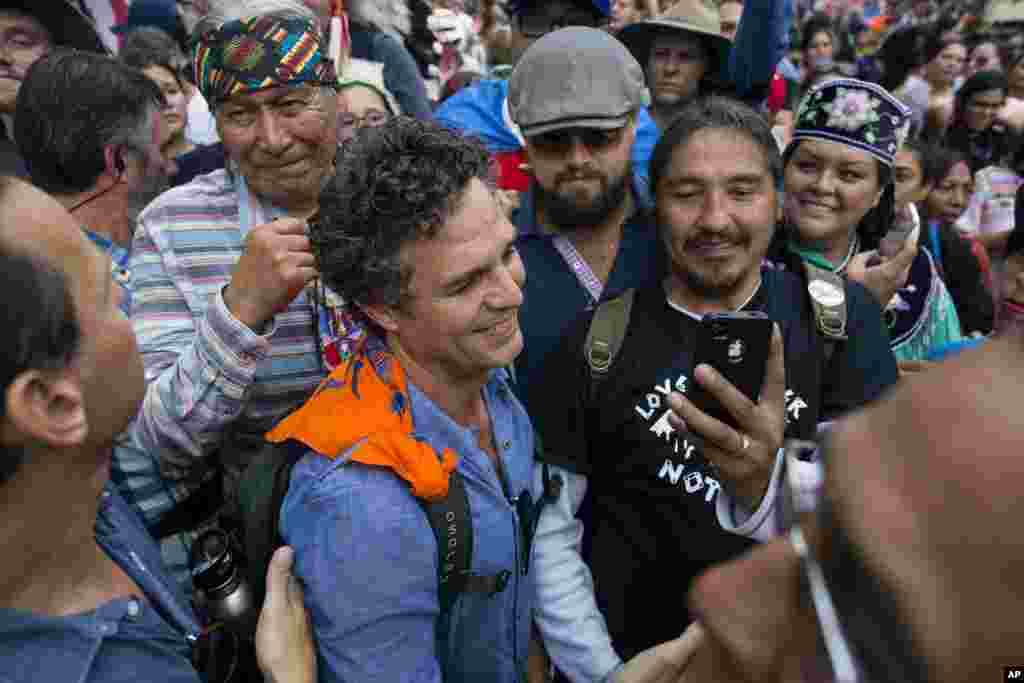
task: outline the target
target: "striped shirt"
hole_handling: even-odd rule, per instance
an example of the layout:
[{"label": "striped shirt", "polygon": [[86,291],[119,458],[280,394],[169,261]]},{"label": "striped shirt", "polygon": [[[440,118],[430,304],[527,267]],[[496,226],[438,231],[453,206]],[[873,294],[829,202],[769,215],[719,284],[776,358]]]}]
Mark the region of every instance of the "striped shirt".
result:
[{"label": "striped shirt", "polygon": [[111,276],[120,287],[121,295],[119,306],[127,316],[130,310],[131,289],[129,263],[130,254],[128,250],[113,241],[105,235],[93,231],[83,225],[81,229],[88,239],[102,251],[110,256],[111,262]]},{"label": "striped shirt", "polygon": [[[230,314],[221,296],[243,251],[244,237],[240,224],[239,197],[231,174],[222,169],[162,194],[140,215],[131,255],[132,289],[131,317],[145,367],[147,389],[141,411],[128,432],[127,442],[115,452],[115,467],[123,472],[118,482],[128,498],[140,508],[149,525],[160,519],[174,503],[182,501],[211,475],[205,458],[218,451],[227,473],[225,491],[229,494],[243,462],[263,444],[263,436],[278,420],[302,403],[325,375],[317,350],[313,310],[305,290],[262,331],[252,331]],[[178,578],[188,580],[182,564],[191,537],[164,540],[165,561]]]}]

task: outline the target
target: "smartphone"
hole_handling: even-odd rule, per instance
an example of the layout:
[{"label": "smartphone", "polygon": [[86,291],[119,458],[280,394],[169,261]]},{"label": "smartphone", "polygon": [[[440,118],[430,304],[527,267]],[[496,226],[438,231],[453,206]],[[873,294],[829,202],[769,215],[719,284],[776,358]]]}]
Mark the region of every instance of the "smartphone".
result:
[{"label": "smartphone", "polygon": [[[709,364],[740,391],[754,402],[758,402],[763,383],[770,349],[773,326],[772,320],[763,312],[738,312],[721,314],[708,314],[703,317],[699,326],[694,367],[701,364]],[[693,379],[686,397],[698,408],[707,414],[733,427],[738,427],[734,418],[718,400]]]},{"label": "smartphone", "polygon": [[895,216],[893,223],[889,230],[882,238],[878,250],[878,255],[887,259],[892,258],[904,248],[907,238],[920,221],[914,204],[910,204],[900,213]]}]

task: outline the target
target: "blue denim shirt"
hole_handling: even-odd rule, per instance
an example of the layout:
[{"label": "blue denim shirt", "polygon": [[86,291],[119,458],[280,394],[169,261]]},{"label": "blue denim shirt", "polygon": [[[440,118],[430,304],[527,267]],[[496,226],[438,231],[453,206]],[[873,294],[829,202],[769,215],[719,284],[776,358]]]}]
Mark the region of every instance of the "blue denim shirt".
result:
[{"label": "blue denim shirt", "polygon": [[159,549],[147,533],[137,515],[113,488],[108,486],[103,494],[95,528],[97,540],[106,553],[143,589],[147,603],[131,597],[111,601],[90,612],[63,617],[45,616],[18,610],[0,609],[0,680],[7,682],[115,682],[158,681],[172,683],[197,683],[199,678],[190,661],[191,643],[199,634],[199,624],[175,583],[163,573]]},{"label": "blue denim shirt", "polygon": [[415,433],[437,449],[450,448],[460,456],[458,470],[465,482],[473,526],[472,574],[493,575],[507,569],[513,573],[505,589],[494,596],[465,592],[456,600],[446,624],[438,624],[438,553],[433,530],[406,483],[389,470],[351,462],[345,456],[332,460],[311,452],[296,464],[282,509],[280,529],[286,542],[294,547],[296,573],[303,580],[319,652],[320,682],[458,682],[519,683],[525,674],[533,599],[530,582],[522,572],[519,523],[513,499],[530,490],[533,459],[533,431],[526,413],[507,385],[505,370],[495,371],[483,391],[506,481],[502,484],[486,452],[479,447],[477,431],[459,426],[410,382],[409,391]]}]

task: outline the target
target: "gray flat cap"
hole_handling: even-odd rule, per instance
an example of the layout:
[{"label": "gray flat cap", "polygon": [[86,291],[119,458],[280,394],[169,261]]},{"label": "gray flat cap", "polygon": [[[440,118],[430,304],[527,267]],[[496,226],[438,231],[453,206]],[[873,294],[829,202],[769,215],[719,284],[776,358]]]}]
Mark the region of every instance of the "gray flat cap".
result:
[{"label": "gray flat cap", "polygon": [[585,128],[616,129],[626,124],[629,115],[647,103],[647,94],[642,67],[623,44],[606,32],[592,28],[570,27],[546,35],[529,47],[521,57],[510,79],[508,100],[511,117],[526,138],[565,128]]}]

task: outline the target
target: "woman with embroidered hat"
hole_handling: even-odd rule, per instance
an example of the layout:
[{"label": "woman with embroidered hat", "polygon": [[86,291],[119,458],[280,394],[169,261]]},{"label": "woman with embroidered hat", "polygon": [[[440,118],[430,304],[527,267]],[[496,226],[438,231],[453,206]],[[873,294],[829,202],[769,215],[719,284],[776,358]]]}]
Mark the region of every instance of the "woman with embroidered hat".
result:
[{"label": "woman with embroidered hat", "polygon": [[803,270],[806,264],[862,282],[883,307],[894,354],[901,362],[922,360],[931,348],[962,336],[954,309],[928,255],[917,248],[918,218],[906,206],[896,215],[893,162],[910,129],[910,111],[887,91],[877,85],[851,79],[836,79],[812,88],[799,107],[792,140],[784,151],[785,227],[778,237],[784,242],[782,258],[789,266]]}]

